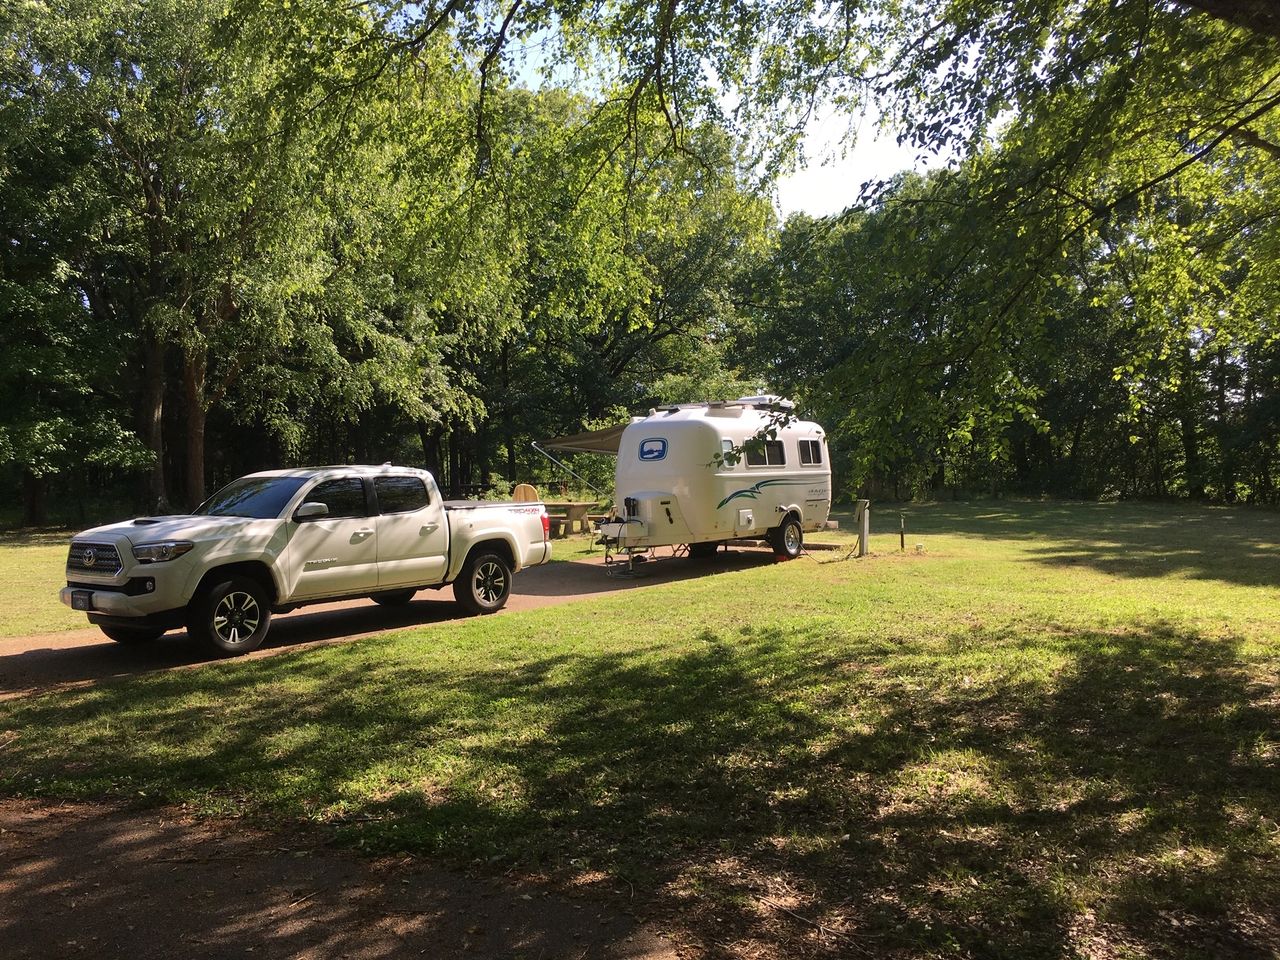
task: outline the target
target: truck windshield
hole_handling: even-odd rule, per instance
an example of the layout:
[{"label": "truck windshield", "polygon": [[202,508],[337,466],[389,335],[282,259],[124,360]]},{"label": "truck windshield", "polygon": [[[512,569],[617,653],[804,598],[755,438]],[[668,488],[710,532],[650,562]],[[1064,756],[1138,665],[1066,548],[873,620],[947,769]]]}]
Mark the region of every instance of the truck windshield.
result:
[{"label": "truck windshield", "polygon": [[216,516],[230,516],[260,519],[270,519],[277,518],[294,495],[309,478],[304,476],[279,476],[275,477],[247,477],[235,481],[220,490],[202,504],[193,512],[197,515]]}]

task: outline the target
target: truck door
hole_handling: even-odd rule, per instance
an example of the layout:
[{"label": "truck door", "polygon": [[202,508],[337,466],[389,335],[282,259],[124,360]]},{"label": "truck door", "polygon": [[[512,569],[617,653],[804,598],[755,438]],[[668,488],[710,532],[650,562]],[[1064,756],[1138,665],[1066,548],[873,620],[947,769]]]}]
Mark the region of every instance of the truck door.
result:
[{"label": "truck door", "polygon": [[361,478],[353,476],[321,481],[303,497],[303,502],[322,502],[330,509],[327,516],[292,524],[288,552],[295,585],[293,595],[297,598],[351,595],[375,590],[377,583],[377,541],[375,520],[370,511],[364,482]]},{"label": "truck door", "polygon": [[446,575],[449,533],[440,496],[432,491],[420,475],[385,475],[375,477],[373,483],[379,510],[377,526],[378,587],[383,588],[441,583]]}]

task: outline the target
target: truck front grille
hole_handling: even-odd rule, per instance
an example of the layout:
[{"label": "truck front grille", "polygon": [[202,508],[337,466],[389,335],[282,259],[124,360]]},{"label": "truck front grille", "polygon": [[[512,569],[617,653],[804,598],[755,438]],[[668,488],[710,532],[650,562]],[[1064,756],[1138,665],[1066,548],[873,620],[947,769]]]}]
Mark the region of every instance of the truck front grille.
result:
[{"label": "truck front grille", "polygon": [[75,541],[71,544],[67,560],[67,572],[86,573],[109,577],[113,577],[121,571],[122,565],[117,548],[113,544]]}]

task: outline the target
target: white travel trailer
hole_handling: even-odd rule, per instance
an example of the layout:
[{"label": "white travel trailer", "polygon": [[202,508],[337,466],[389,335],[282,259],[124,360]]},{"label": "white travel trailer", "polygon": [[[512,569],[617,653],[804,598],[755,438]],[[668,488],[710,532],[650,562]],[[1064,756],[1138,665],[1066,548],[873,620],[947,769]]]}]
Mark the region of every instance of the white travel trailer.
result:
[{"label": "white travel trailer", "polygon": [[[599,527],[607,542],[621,551],[636,552],[659,546],[688,544],[692,556],[710,555],[723,541],[766,537],[779,555],[795,557],[802,548],[803,532],[823,529],[831,508],[831,476],[825,432],[816,422],[792,419],[776,429],[776,439],[747,444],[777,420],[778,411],[790,411],[794,405],[771,395],[659,408],[617,430],[600,432],[595,451],[617,453],[614,518]],[[748,444],[739,462],[726,463],[717,456],[741,450]],[[587,443],[576,447],[563,438],[548,445],[566,449],[592,449]]]}]

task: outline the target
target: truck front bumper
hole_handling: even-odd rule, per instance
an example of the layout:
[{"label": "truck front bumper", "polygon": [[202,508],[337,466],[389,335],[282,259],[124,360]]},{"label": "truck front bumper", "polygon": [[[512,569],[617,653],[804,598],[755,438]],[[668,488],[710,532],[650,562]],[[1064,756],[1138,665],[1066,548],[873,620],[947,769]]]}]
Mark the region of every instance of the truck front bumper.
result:
[{"label": "truck front bumper", "polygon": [[68,586],[60,589],[59,598],[64,605],[77,609],[72,600],[73,594],[90,594],[90,606],[82,612],[90,613],[101,613],[117,617],[140,617],[155,612],[154,604],[149,602],[153,598],[146,596],[131,596],[115,590]]}]

